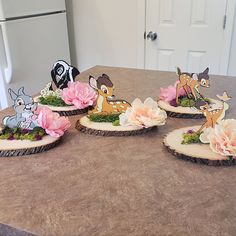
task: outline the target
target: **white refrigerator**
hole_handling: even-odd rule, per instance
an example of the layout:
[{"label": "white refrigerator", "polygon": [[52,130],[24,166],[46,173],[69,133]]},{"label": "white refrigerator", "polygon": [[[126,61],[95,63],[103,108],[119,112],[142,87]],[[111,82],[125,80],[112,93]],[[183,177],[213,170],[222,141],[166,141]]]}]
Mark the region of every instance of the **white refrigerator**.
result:
[{"label": "white refrigerator", "polygon": [[51,80],[50,75],[52,65],[57,59],[62,59],[70,63],[70,58],[67,26],[65,0],[0,0],[0,110],[11,105],[12,103],[8,94],[8,88],[17,89],[25,85],[25,91],[29,94],[36,94]]}]

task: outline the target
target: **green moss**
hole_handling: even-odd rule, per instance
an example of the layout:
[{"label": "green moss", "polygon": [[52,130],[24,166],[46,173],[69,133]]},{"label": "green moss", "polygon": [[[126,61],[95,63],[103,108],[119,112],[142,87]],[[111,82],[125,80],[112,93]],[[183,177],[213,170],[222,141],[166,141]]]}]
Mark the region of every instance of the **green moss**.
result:
[{"label": "green moss", "polygon": [[36,127],[32,130],[18,128],[14,128],[4,127],[2,131],[0,133],[0,140],[24,140],[37,141],[42,139],[46,134],[45,130],[44,129],[40,127]]},{"label": "green moss", "polygon": [[189,131],[188,132],[183,134],[183,137],[182,144],[188,144],[197,143],[201,143],[200,138],[201,133],[197,132]]},{"label": "green moss", "polygon": [[120,114],[118,113],[116,114],[92,114],[88,115],[88,117],[91,121],[96,122],[111,122],[109,123],[117,122],[117,119],[119,122],[119,116]]},{"label": "green moss", "polygon": [[[183,97],[179,97],[179,101],[178,105],[184,107],[194,107],[196,102],[193,98],[189,98],[186,96],[181,96]],[[204,98],[204,102],[205,100],[209,105],[211,102],[209,98],[208,98]]]},{"label": "green moss", "polygon": [[49,96],[47,97],[39,97],[39,103],[44,105],[48,105],[57,107],[66,106],[70,106],[66,104],[62,99],[55,96]]},{"label": "green moss", "polygon": [[193,107],[195,104],[195,100],[191,98],[185,97],[183,97],[179,99],[179,106],[186,107]]}]

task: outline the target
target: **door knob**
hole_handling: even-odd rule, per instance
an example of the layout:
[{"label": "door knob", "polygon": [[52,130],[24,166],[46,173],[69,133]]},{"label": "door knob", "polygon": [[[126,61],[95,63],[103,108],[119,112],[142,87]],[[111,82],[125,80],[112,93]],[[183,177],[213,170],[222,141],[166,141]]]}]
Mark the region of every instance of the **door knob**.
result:
[{"label": "door knob", "polygon": [[153,41],[155,41],[157,38],[157,33],[152,31],[150,31],[147,35],[147,39]]}]

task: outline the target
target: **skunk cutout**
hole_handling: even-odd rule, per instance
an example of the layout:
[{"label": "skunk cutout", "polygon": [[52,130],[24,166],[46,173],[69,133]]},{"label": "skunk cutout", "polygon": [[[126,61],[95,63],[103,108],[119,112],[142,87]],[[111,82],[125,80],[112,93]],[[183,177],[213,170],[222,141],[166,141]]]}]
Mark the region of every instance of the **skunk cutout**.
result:
[{"label": "skunk cutout", "polygon": [[51,71],[52,83],[50,89],[53,90],[59,89],[63,89],[68,87],[68,82],[70,81],[74,82],[75,81],[75,77],[80,74],[79,70],[76,68],[72,66],[71,66],[66,62],[62,60],[58,60],[53,66],[52,70]]}]

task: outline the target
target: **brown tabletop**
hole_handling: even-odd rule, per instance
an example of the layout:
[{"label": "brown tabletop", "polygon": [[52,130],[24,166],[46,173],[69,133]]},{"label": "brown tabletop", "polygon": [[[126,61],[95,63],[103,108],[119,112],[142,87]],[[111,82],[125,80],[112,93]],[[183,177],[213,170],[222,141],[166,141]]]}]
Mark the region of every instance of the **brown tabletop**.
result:
[{"label": "brown tabletop", "polygon": [[[185,126],[200,124],[201,120],[188,120],[169,118],[166,125],[145,135],[128,137],[103,137],[87,135],[79,132],[74,128],[75,123],[79,116],[70,117],[72,126],[63,139],[61,145],[44,153],[30,156],[14,158],[0,158],[0,223],[40,235],[176,235],[221,235],[236,235],[236,167],[214,167],[195,164],[177,159],[165,150],[162,144],[162,140],[165,134],[174,129]],[[97,66],[79,75],[82,81],[87,81],[90,74],[95,76],[105,73],[109,74],[116,87],[115,91],[117,98],[123,98],[131,101],[138,96],[143,99],[149,96],[156,99],[159,93],[159,87],[174,83],[176,79],[176,73],[105,67]],[[236,117],[236,78],[217,76],[211,76],[211,89],[205,90],[206,94],[214,98],[217,93],[222,94],[226,89],[232,97],[231,106],[226,118]],[[0,113],[0,119],[9,112],[9,108]]]}]

